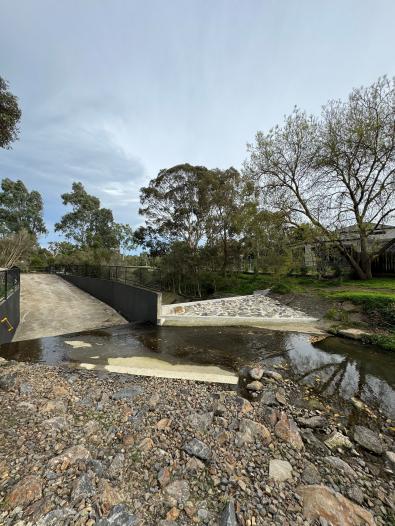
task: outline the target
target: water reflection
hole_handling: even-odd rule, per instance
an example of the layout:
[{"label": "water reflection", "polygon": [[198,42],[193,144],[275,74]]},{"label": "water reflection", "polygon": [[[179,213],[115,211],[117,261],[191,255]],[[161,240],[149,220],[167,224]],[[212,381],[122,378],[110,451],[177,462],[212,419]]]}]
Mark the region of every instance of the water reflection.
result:
[{"label": "water reflection", "polygon": [[79,349],[79,357],[83,352],[84,362],[106,364],[110,358],[126,358],[132,356],[153,356],[172,364],[213,364],[229,370],[236,370],[243,364],[259,361],[263,361],[271,365],[286,359],[295,378],[314,387],[321,395],[330,396],[337,395],[346,399],[355,396],[369,404],[378,406],[389,415],[395,416],[395,354],[383,351],[373,346],[362,345],[357,342],[332,337],[315,344],[311,343],[308,335],[248,328],[186,327],[163,327],[130,325],[63,336],[6,344],[0,347],[0,355],[8,359],[37,362],[56,363],[73,359],[73,350],[65,341],[81,340],[91,346],[89,350]]}]

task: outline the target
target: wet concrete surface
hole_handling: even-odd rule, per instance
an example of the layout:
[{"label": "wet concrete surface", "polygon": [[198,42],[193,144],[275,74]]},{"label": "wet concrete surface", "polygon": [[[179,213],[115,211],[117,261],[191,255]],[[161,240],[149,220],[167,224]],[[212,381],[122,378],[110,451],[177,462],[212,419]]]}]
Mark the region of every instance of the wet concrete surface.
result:
[{"label": "wet concrete surface", "polygon": [[112,308],[54,274],[28,273],[21,275],[21,322],[12,341],[18,341],[48,336],[54,336],[72,332],[111,326],[128,323],[125,319]]},{"label": "wet concrete surface", "polygon": [[313,344],[310,336],[306,334],[275,331],[242,327],[164,327],[130,324],[121,326],[6,344],[0,347],[0,355],[7,359],[51,363],[71,362],[89,364],[93,367],[132,367],[137,375],[136,369],[156,369],[159,376],[161,371],[173,371],[175,377],[183,372],[201,374],[205,372],[231,378],[241,365],[263,361],[268,367],[286,363],[293,378],[309,385],[322,396],[348,399],[355,397],[374,407],[378,407],[389,416],[395,416],[395,355],[376,347],[334,337],[330,337]]}]

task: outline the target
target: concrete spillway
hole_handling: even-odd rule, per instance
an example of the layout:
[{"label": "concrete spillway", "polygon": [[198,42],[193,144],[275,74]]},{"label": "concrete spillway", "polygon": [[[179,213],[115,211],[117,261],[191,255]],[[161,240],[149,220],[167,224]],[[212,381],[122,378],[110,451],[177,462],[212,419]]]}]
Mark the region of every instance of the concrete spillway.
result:
[{"label": "concrete spillway", "polygon": [[125,319],[112,308],[59,277],[52,274],[21,274],[21,322],[12,341],[18,341],[58,335],[112,326],[127,323]]}]

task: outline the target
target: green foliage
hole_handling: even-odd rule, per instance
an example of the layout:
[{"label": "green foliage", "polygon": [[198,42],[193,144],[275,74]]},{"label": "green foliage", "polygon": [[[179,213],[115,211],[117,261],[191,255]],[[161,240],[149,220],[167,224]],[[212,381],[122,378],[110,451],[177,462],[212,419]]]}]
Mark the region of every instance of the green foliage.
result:
[{"label": "green foliage", "polygon": [[36,191],[29,191],[21,180],[13,181],[10,179],[6,178],[1,181],[0,204],[0,235],[5,236],[24,230],[35,236],[47,233],[43,218],[43,205],[40,193]]},{"label": "green foliage", "polygon": [[347,261],[359,278],[364,280],[372,278],[372,261],[385,250],[385,245],[374,241],[374,235],[395,212],[395,184],[394,177],[395,155],[394,129],[395,111],[395,79],[380,78],[370,86],[354,89],[346,101],[333,100],[323,107],[320,117],[311,116],[297,108],[282,123],[265,133],[258,131],[254,145],[249,146],[250,157],[246,165],[246,173],[261,185],[261,198],[270,209],[284,213],[293,225],[307,220],[317,231],[319,242],[326,241],[335,247]]},{"label": "green foliage", "polygon": [[372,320],[376,320],[377,324],[385,327],[394,328],[395,326],[395,292],[365,291],[354,291],[346,290],[344,291],[333,292],[329,294],[330,298],[342,301],[350,301],[361,306],[366,315]]},{"label": "green foliage", "polygon": [[380,334],[370,335],[366,337],[365,337],[364,341],[367,343],[378,345],[383,348],[390,351],[395,351],[395,332],[393,332],[389,334]]},{"label": "green foliage", "polygon": [[108,262],[112,257],[114,253],[122,249],[128,250],[134,246],[133,233],[129,225],[123,225],[115,222],[111,210],[100,206],[100,199],[87,193],[82,183],[74,182],[72,186],[72,191],[62,195],[63,204],[72,208],[71,212],[66,213],[55,226],[55,230],[63,233],[68,241],[50,244],[58,262],[73,262],[96,263],[101,261]]},{"label": "green foliage", "polygon": [[0,148],[4,148],[8,149],[11,148],[11,143],[17,140],[19,132],[18,126],[21,116],[21,111],[18,105],[18,100],[8,89],[8,83],[0,76]]}]

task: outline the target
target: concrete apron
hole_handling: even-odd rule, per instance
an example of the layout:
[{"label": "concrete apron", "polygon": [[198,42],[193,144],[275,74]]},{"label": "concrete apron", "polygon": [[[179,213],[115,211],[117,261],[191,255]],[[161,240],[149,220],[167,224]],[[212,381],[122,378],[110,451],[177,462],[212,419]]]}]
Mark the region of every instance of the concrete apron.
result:
[{"label": "concrete apron", "polygon": [[[158,367],[152,364],[145,367],[141,365],[121,365],[111,364],[73,363],[69,365],[74,368],[81,368],[89,370],[102,371],[106,371],[121,374],[127,374],[153,377],[205,382],[227,384],[235,385],[239,382],[236,374],[214,366],[184,365],[175,365],[164,363]],[[133,358],[129,358],[130,362],[133,363]]]},{"label": "concrete apron", "polygon": [[306,317],[304,318],[274,318],[252,317],[226,316],[201,316],[179,315],[166,315],[160,317],[158,323],[163,326],[184,326],[188,327],[209,326],[234,326],[232,327],[244,326],[269,329],[280,331],[301,332],[311,334],[324,334],[324,331],[315,324],[319,321],[315,318]]}]

